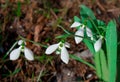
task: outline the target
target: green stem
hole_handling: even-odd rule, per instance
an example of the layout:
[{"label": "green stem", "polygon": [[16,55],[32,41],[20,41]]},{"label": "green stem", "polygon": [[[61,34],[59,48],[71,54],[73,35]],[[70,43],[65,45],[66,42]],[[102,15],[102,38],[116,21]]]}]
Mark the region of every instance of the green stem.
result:
[{"label": "green stem", "polygon": [[91,39],[89,39],[89,38],[77,35],[75,35],[72,33],[71,33],[62,27],[63,26],[58,25],[58,27],[60,27],[65,33],[74,37],[76,36],[77,37],[83,38],[88,40],[92,42],[94,41],[91,41]]},{"label": "green stem", "polygon": [[91,18],[87,18],[90,19],[91,22],[95,28],[98,34],[101,35],[101,34],[94,22]]},{"label": "green stem", "polygon": [[16,41],[8,51],[4,56],[2,59],[3,60],[6,58],[13,48],[17,45],[18,41]]},{"label": "green stem", "polygon": [[42,47],[47,48],[49,46],[36,42],[35,42],[31,40],[25,38],[21,36],[19,36],[20,38],[26,41],[28,41],[34,44],[40,45]]}]

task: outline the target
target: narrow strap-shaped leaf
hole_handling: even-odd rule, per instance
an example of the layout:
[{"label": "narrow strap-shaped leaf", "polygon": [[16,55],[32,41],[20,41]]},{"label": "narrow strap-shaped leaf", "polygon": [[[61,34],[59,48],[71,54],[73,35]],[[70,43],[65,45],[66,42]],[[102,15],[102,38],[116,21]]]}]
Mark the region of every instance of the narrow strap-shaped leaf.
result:
[{"label": "narrow strap-shaped leaf", "polygon": [[93,19],[93,20],[96,19],[96,18],[94,14],[91,9],[84,5],[81,5],[80,8],[81,8],[80,13],[82,20],[83,20],[89,17]]},{"label": "narrow strap-shaped leaf", "polygon": [[102,79],[106,82],[108,82],[108,78],[109,76],[108,71],[108,67],[106,59],[106,57],[103,50],[101,48],[100,52],[100,56],[101,64],[102,75]]},{"label": "narrow strap-shaped leaf", "polygon": [[19,18],[21,15],[21,2],[19,0],[17,4],[17,9],[16,13]]},{"label": "narrow strap-shaped leaf", "polygon": [[[120,69],[119,71],[120,67],[120,38],[118,38],[118,43],[117,50],[118,48],[117,53],[117,77],[116,82],[120,82],[120,77],[119,79],[120,73]],[[118,36],[120,36],[120,32],[118,32]]]},{"label": "narrow strap-shaped leaf", "polygon": [[87,39],[84,39],[83,41],[88,48],[93,55],[95,52],[94,47],[91,41]]},{"label": "narrow strap-shaped leaf", "polygon": [[65,38],[70,37],[70,34],[64,34],[54,37],[58,39],[59,38]]},{"label": "narrow strap-shaped leaf", "polygon": [[108,67],[106,59],[106,57],[103,50],[101,49],[99,52],[95,53],[94,58],[95,56],[94,60],[96,69],[97,76],[102,80],[106,82],[108,82],[109,77],[108,72]]},{"label": "narrow strap-shaped leaf", "polygon": [[116,22],[112,20],[112,21],[109,22],[107,27],[106,34],[106,44],[107,52],[108,62],[109,76],[109,82],[115,82],[116,78],[116,70],[117,56],[117,37],[116,26]]},{"label": "narrow strap-shaped leaf", "polygon": [[74,21],[76,22],[80,22],[81,21],[79,17],[75,16],[74,17]]},{"label": "narrow strap-shaped leaf", "polygon": [[76,60],[85,64],[94,69],[96,68],[91,64],[83,59],[77,56],[73,55],[70,54],[70,58],[72,58]]},{"label": "narrow strap-shaped leaf", "polygon": [[94,59],[96,71],[97,76],[101,79],[102,79],[102,72],[101,67],[100,56],[100,52],[97,52],[96,54],[95,52]]}]

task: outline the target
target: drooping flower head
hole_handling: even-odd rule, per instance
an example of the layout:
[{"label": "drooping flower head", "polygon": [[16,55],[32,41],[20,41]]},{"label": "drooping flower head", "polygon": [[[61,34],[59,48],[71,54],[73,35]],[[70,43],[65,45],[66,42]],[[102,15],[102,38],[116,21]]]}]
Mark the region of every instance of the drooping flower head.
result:
[{"label": "drooping flower head", "polygon": [[21,52],[23,52],[25,56],[26,59],[29,60],[34,60],[33,53],[32,51],[25,46],[26,44],[23,40],[19,40],[18,43],[19,47],[11,51],[10,56],[10,60],[17,60],[19,57]]},{"label": "drooping flower head", "polygon": [[67,46],[69,49],[70,45],[68,43],[60,42],[59,43],[51,45],[46,49],[45,53],[48,54],[52,54],[55,50],[56,52],[56,54],[60,54],[60,57],[63,62],[67,64],[68,64],[69,60],[69,56],[68,52],[66,48]]},{"label": "drooping flower head", "polygon": [[94,47],[96,53],[97,52],[101,49],[103,40],[103,36],[99,36],[101,37],[94,43]]},{"label": "drooping flower head", "polygon": [[[91,38],[92,41],[93,39],[92,30],[91,32],[90,28],[87,27],[83,24],[78,22],[74,22],[71,26],[71,28],[77,27],[81,27],[75,32],[76,37],[75,35],[75,40],[76,44],[78,44],[82,41],[84,37],[84,33],[85,29],[86,29],[86,32],[87,36]],[[82,36],[80,37],[77,36]],[[85,27],[86,27],[86,28],[85,28]]]}]

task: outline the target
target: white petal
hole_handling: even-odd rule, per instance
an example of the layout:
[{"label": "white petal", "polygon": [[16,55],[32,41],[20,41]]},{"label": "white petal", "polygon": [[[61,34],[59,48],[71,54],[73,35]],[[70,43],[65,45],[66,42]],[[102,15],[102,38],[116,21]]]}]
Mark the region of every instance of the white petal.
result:
[{"label": "white petal", "polygon": [[92,37],[90,38],[93,39],[93,37],[91,29],[87,28],[86,27],[86,32],[88,37]]},{"label": "white petal", "polygon": [[23,40],[19,40],[18,43],[18,45],[21,45],[23,42]]},{"label": "white petal", "polygon": [[70,48],[70,44],[67,42],[65,42],[65,47]]},{"label": "white petal", "polygon": [[97,52],[101,49],[102,43],[102,38],[99,39],[95,42],[94,47],[95,51]]},{"label": "white petal", "polygon": [[64,63],[68,64],[69,60],[69,55],[64,45],[61,50],[61,59]]},{"label": "white petal", "polygon": [[26,42],[22,41],[24,40],[19,40],[18,43],[18,45],[20,45],[24,42],[26,46]]},{"label": "white petal", "polygon": [[17,60],[19,58],[20,54],[20,48],[16,48],[18,49],[14,49],[10,54],[10,60]]},{"label": "white petal", "polygon": [[[81,38],[84,37],[84,32],[83,28],[79,28],[81,29],[79,30],[75,33],[75,35],[79,35],[77,36],[75,36],[75,40],[76,44],[80,43],[83,39],[84,38]],[[80,36],[81,36],[83,37],[77,37]]]},{"label": "white petal", "polygon": [[58,44],[54,44],[49,46],[46,50],[45,52],[46,54],[50,54],[54,52],[59,46],[59,42]]},{"label": "white petal", "polygon": [[80,26],[82,24],[78,22],[74,22],[71,26],[71,28]]},{"label": "white petal", "polygon": [[34,60],[33,52],[29,49],[26,47],[24,49],[24,54],[26,59],[30,60]]}]

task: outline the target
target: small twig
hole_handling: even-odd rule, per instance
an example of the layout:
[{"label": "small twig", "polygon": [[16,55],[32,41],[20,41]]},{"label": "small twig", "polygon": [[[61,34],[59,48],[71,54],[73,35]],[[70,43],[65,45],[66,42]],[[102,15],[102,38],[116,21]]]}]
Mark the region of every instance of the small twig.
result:
[{"label": "small twig", "polygon": [[52,10],[54,9],[50,9],[51,14],[56,18],[54,19],[58,19],[58,18],[54,11]]}]

